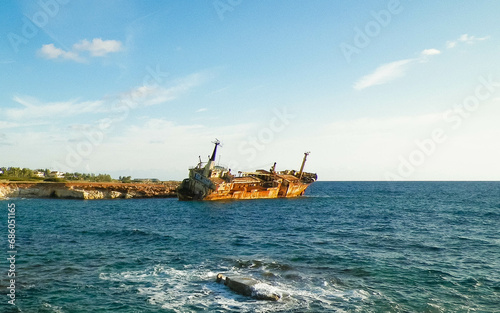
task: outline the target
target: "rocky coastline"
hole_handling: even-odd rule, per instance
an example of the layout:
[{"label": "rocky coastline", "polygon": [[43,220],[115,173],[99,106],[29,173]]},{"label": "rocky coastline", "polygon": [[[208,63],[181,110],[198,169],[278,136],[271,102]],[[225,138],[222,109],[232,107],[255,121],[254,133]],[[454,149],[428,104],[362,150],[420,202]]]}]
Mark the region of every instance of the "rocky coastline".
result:
[{"label": "rocky coastline", "polygon": [[144,198],[169,198],[178,196],[176,190],[181,182],[173,182],[153,183],[107,183],[85,182],[67,182],[63,183],[47,182],[0,182],[0,199],[15,198],[50,198],[73,199],[91,200],[104,199],[121,199]]}]

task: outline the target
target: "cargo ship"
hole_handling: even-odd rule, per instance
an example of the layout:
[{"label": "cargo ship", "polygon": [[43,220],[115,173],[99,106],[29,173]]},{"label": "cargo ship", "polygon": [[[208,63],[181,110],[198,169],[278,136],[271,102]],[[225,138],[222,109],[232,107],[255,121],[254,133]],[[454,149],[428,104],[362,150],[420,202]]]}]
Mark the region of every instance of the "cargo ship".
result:
[{"label": "cargo ship", "polygon": [[317,174],[304,172],[304,168],[309,152],[305,152],[300,169],[299,171],[292,170],[276,171],[276,163],[271,167],[269,171],[260,169],[253,172],[238,172],[237,176],[233,175],[230,169],[215,164],[217,149],[220,145],[220,140],[213,141],[215,146],[212,154],[208,161],[205,165],[200,161],[197,166],[189,169],[189,177],[183,180],[177,191],[178,199],[183,201],[194,200],[217,200],[240,199],[283,198],[297,197],[302,196],[309,185],[317,180]]}]

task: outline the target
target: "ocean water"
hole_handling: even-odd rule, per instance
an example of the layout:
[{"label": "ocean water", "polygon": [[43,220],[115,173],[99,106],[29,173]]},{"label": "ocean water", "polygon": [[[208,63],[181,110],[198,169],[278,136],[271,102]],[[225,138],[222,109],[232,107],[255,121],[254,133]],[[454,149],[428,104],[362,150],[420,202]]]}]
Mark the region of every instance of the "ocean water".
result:
[{"label": "ocean water", "polygon": [[[0,312],[500,312],[500,182],[315,182],[305,196],[297,199],[255,200],[218,202],[180,202],[175,199],[152,199],[91,201],[44,199],[13,199],[1,201],[3,219],[0,243],[3,248]],[[278,302],[257,300],[236,294],[214,281],[217,274],[249,276],[266,283],[267,287],[283,296]],[[16,204],[16,307],[8,304],[7,205]]]}]

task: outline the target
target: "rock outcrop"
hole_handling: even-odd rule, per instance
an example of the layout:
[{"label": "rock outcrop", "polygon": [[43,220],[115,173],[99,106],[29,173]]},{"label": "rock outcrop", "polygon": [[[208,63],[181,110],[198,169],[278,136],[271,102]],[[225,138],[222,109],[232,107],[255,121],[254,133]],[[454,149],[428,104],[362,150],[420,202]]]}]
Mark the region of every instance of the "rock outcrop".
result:
[{"label": "rock outcrop", "polygon": [[271,286],[261,282],[249,277],[226,277],[219,273],[216,278],[217,283],[223,283],[236,293],[246,296],[254,298],[260,300],[268,300],[277,301],[281,299],[281,295],[278,290]]},{"label": "rock outcrop", "polygon": [[46,182],[33,183],[31,182],[6,182],[0,184],[0,199],[7,198],[55,198],[91,200],[96,199],[116,199],[121,198],[125,199],[136,198],[165,198],[177,196],[176,190],[180,182],[168,182],[155,184],[149,183],[103,183],[81,182],[56,183]]}]

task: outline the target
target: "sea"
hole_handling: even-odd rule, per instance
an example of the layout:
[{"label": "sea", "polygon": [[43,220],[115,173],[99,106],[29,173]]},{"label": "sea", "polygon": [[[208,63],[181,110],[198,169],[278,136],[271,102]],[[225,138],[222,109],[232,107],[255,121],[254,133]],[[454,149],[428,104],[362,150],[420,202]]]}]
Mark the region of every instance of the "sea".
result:
[{"label": "sea", "polygon": [[[45,199],[9,199],[0,201],[3,214],[0,244],[3,255],[0,265],[1,285],[0,312],[312,312],[500,312],[500,182],[320,182],[311,185],[304,197],[293,199],[250,200],[209,202],[181,202],[176,199],[80,200]],[[234,293],[226,286],[215,282],[218,272],[230,277],[241,276],[260,280],[262,288],[280,295],[280,301],[259,300]],[[14,304],[10,303],[12,290],[8,274],[11,267],[8,225],[8,208],[15,204],[15,262]]]}]

